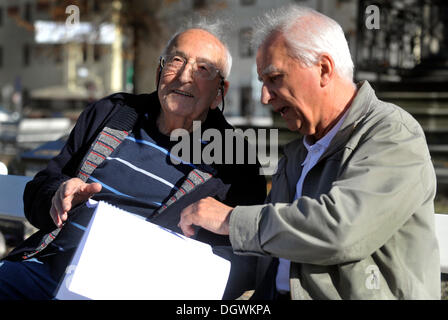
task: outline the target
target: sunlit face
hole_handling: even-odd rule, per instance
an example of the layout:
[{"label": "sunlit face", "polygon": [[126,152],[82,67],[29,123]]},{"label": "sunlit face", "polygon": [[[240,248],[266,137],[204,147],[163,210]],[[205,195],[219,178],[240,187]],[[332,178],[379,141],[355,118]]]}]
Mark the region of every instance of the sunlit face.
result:
[{"label": "sunlit face", "polygon": [[194,70],[204,61],[215,66],[217,69],[222,70],[225,53],[225,48],[219,40],[209,33],[203,30],[197,29],[191,29],[177,36],[167,53],[168,55],[179,55],[186,58],[187,62],[184,68],[177,72],[165,67],[162,70],[158,91],[158,95],[165,118],[174,117],[182,117],[190,121],[199,120],[204,121],[210,108],[216,108],[221,100],[221,96],[217,94],[220,87],[221,78],[218,74],[211,79],[205,79],[199,76]]},{"label": "sunlit face", "polygon": [[274,33],[267,40],[258,50],[256,59],[259,78],[263,83],[262,87],[261,98],[262,104],[271,104],[275,112],[279,112],[286,123],[289,130],[294,131],[298,131],[305,135],[314,135],[322,117],[322,104],[320,98],[321,94],[320,79],[320,70],[318,66],[305,67],[298,60],[291,57],[288,53],[288,48],[284,38],[280,33]]}]

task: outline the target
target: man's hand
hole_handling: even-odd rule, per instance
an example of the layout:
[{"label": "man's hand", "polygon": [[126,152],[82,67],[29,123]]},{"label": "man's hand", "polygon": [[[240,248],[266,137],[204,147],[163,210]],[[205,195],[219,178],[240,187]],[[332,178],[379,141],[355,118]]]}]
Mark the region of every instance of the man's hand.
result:
[{"label": "man's hand", "polygon": [[180,221],[178,225],[182,230],[185,236],[189,237],[193,236],[195,232],[192,225],[196,225],[215,233],[223,235],[229,235],[229,223],[230,215],[233,209],[233,208],[226,205],[218,201],[211,197],[207,197],[192,204],[182,210]]},{"label": "man's hand", "polygon": [[52,205],[50,210],[50,214],[54,222],[57,227],[62,227],[63,222],[67,220],[68,215],[67,214],[72,208],[78,204],[86,201],[95,194],[101,191],[102,187],[100,183],[94,183],[88,184],[78,178],[73,178],[61,184],[52,199]]}]

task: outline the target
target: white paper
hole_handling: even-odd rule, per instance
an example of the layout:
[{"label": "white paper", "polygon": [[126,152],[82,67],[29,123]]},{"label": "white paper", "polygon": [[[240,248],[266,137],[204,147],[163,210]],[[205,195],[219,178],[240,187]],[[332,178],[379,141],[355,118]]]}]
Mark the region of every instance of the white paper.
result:
[{"label": "white paper", "polygon": [[100,201],[89,225],[76,251],[72,261],[60,286],[56,299],[177,299],[185,300],[205,299],[221,299],[225,289],[230,269],[230,262],[213,254],[210,246],[171,231],[146,221],[137,216]]},{"label": "white paper", "polygon": [[442,214],[435,214],[435,226],[436,234],[439,244],[440,259],[441,273],[448,273],[448,246],[447,248],[448,240],[448,215]]}]

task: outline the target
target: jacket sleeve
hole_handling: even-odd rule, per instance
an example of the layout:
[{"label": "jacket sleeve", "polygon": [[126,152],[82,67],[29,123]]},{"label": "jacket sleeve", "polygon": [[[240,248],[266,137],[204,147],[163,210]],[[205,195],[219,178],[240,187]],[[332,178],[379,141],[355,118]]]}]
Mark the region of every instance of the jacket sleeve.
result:
[{"label": "jacket sleeve", "polygon": [[[225,200],[223,202],[228,205],[234,207],[238,205],[252,205],[264,203],[266,196],[266,178],[261,174],[261,166],[257,159],[253,165],[246,157],[244,160],[244,164],[238,164],[238,163],[235,157],[233,160],[233,165],[225,164],[219,166],[219,175],[226,184],[230,184],[230,188]],[[247,156],[254,147],[244,140],[245,155]],[[238,151],[234,150],[234,155],[236,155]]]},{"label": "jacket sleeve", "polygon": [[89,105],[80,115],[65,145],[57,156],[50,161],[45,169],[37,173],[33,180],[28,183],[25,188],[23,197],[25,215],[32,225],[42,230],[51,231],[56,227],[50,215],[51,200],[58,187],[65,181],[76,176],[78,167],[83,157],[97,133],[106,116],[110,114],[113,106],[110,100],[101,100],[96,103]]},{"label": "jacket sleeve", "polygon": [[303,196],[291,203],[281,203],[236,207],[230,217],[230,239],[235,252],[242,254],[267,255],[285,258],[296,262],[323,265],[332,265],[362,259],[370,255],[384,244],[409,218],[416,211],[433,200],[435,189],[435,175],[423,132],[420,127],[409,128],[399,121],[388,121],[377,125],[365,134],[355,146],[346,146],[344,151],[345,167],[327,192],[315,198]]}]

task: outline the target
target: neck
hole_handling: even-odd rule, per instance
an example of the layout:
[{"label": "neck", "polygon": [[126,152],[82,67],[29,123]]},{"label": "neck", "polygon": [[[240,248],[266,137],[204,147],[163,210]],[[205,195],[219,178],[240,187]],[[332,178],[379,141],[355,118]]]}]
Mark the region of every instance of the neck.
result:
[{"label": "neck", "polygon": [[316,133],[307,137],[308,141],[314,143],[319,140],[327,134],[338,122],[342,118],[345,113],[350,107],[353,100],[356,95],[357,89],[355,84],[346,81],[340,80],[336,85],[329,89],[328,93],[326,96],[326,105],[331,106],[326,109],[327,117],[323,119],[320,126],[321,130],[316,130]]},{"label": "neck", "polygon": [[[162,109],[156,121],[156,124],[159,131],[160,132],[165,135],[170,135],[173,130],[179,129],[183,129],[189,132],[193,131],[193,120],[189,118],[186,118],[182,116],[170,115],[168,116]],[[203,121],[203,119],[195,119],[198,121]]]}]

